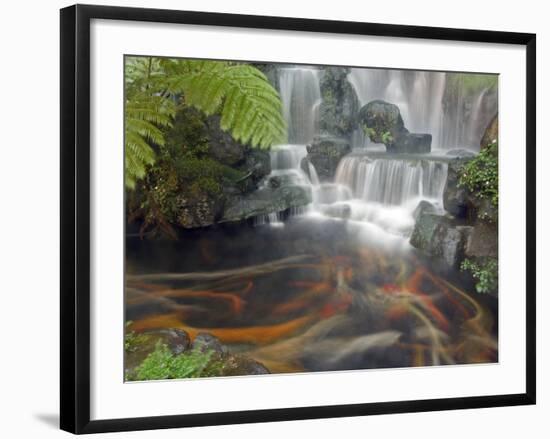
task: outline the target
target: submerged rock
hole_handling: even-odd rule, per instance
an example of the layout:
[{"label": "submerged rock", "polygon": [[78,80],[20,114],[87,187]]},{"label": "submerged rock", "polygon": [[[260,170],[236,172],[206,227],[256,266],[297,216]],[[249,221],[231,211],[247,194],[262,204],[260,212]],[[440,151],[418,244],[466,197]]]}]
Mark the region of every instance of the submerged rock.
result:
[{"label": "submerged rock", "polygon": [[338,165],[342,157],[350,153],[352,149],[350,143],[345,139],[326,136],[318,136],[313,140],[312,144],[307,146],[307,157],[302,160],[301,167],[304,172],[309,176],[309,168],[308,163],[312,164],[320,180],[323,181],[331,180],[334,176]]},{"label": "submerged rock", "polygon": [[388,152],[395,153],[427,153],[431,151],[431,146],[432,138],[431,134],[419,133],[411,133],[406,129],[398,106],[394,104],[381,100],[376,100],[370,102],[360,109],[358,119],[360,125],[372,142],[384,144]]}]

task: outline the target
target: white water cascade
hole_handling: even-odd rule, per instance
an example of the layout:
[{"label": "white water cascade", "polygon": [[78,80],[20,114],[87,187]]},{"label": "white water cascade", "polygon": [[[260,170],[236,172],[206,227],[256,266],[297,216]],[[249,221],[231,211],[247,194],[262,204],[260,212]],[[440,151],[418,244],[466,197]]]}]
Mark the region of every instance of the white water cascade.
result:
[{"label": "white water cascade", "polygon": [[[356,133],[352,142],[354,151],[341,159],[332,181],[320,181],[314,166],[309,161],[303,170],[302,161],[307,155],[307,146],[318,132],[321,97],[319,82],[323,71],[307,67],[284,67],[279,69],[279,85],[285,117],[289,128],[289,144],[273,147],[271,154],[272,176],[276,176],[288,183],[310,186],[313,198],[312,204],[296,214],[318,221],[345,221],[357,234],[358,239],[401,248],[410,248],[408,241],[414,227],[414,211],[421,200],[429,201],[437,211],[443,212],[443,194],[447,176],[447,150],[463,147],[475,150],[482,132],[496,108],[496,98],[489,96],[488,90],[481,90],[473,99],[471,91],[467,101],[463,92],[453,97],[456,107],[444,108],[444,101],[449,98],[447,74],[438,72],[419,72],[375,69],[351,69],[347,79],[355,89],[361,105],[375,99],[383,99],[399,105],[406,127],[413,132],[426,132],[432,134],[435,153],[418,155],[391,155],[382,150],[378,151],[367,141]],[[283,221],[276,214],[260,219],[265,223],[281,226]]]},{"label": "white water cascade", "polygon": [[[472,96],[467,93],[463,78],[459,76],[453,77],[455,86],[451,87],[450,74],[443,72],[414,71],[353,68],[348,75],[348,80],[354,89],[362,106],[373,100],[379,99],[387,101],[399,106],[405,125],[411,132],[428,133],[432,135],[432,150],[444,149],[467,148],[475,151],[479,150],[479,142],[484,130],[497,110],[498,105],[495,91],[489,93],[487,89],[480,90]],[[354,146],[370,146],[370,140],[358,129],[354,135]]]},{"label": "white water cascade", "polygon": [[447,164],[442,162],[430,160],[410,160],[377,158],[373,159],[366,156],[356,156],[352,155],[343,158],[338,167],[335,178],[336,183],[342,184],[351,188],[354,194],[358,199],[390,205],[402,205],[412,200],[419,199],[429,199],[438,202],[442,197],[447,175]]},{"label": "white water cascade", "polygon": [[279,69],[279,85],[280,93],[283,105],[283,114],[287,122],[288,128],[288,141],[292,144],[306,144],[311,142],[318,128],[319,108],[321,101],[321,96],[319,82],[320,71],[316,68],[298,67],[289,67]]}]

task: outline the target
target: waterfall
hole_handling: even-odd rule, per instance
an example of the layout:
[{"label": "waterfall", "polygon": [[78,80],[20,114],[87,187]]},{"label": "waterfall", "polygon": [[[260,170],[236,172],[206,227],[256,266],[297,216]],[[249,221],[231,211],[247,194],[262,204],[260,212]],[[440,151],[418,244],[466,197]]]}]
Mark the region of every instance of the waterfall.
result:
[{"label": "waterfall", "polygon": [[[470,95],[466,96],[464,79],[454,73],[453,81],[450,80],[452,73],[419,71],[353,68],[348,75],[348,80],[356,92],[362,106],[375,99],[385,100],[399,106],[406,127],[412,132],[428,133],[432,135],[432,149],[468,148],[477,151],[483,131],[497,110],[498,105],[495,92],[488,93],[488,89],[480,90],[476,93],[470,91]],[[358,130],[354,135],[354,146],[370,145],[370,141]]]},{"label": "waterfall", "polygon": [[290,144],[306,144],[311,142],[318,129],[319,107],[321,100],[319,80],[320,71],[316,68],[298,67],[286,67],[279,69],[279,86],[281,98],[283,105],[283,114],[288,126],[288,139]]},{"label": "waterfall", "polygon": [[[359,128],[353,133],[352,144],[355,148],[367,146],[368,150],[356,150],[341,159],[332,182],[321,182],[311,161],[302,161],[308,156],[307,147],[319,133],[319,110],[321,102],[320,80],[323,73],[322,67],[285,66],[278,68],[278,85],[283,106],[283,113],[288,125],[288,144],[274,146],[271,151],[271,174],[266,178],[265,185],[275,176],[279,181],[275,184],[306,185],[311,188],[313,200],[309,206],[290,212],[290,216],[297,215],[324,220],[349,220],[349,225],[359,231],[358,235],[372,242],[397,243],[407,246],[415,221],[413,213],[420,200],[428,200],[438,212],[443,212],[443,196],[447,175],[447,159],[444,153],[400,156],[386,154],[384,145],[373,145]],[[458,148],[478,149],[482,133],[497,109],[497,95],[495,89],[483,88],[476,90],[466,85],[463,76],[452,73],[361,68],[350,68],[347,78],[357,95],[361,106],[373,100],[380,99],[396,104],[400,110],[406,127],[412,132],[431,133],[433,151]],[[282,225],[288,216],[275,213],[257,219],[258,224]]]},{"label": "waterfall", "polygon": [[347,185],[353,192],[354,197],[365,201],[376,202],[388,205],[402,205],[412,200],[423,198],[438,201],[442,199],[447,173],[447,164],[442,162],[427,160],[385,159],[387,158],[371,159],[365,156],[352,156],[343,157],[337,169],[335,179],[336,183]]}]

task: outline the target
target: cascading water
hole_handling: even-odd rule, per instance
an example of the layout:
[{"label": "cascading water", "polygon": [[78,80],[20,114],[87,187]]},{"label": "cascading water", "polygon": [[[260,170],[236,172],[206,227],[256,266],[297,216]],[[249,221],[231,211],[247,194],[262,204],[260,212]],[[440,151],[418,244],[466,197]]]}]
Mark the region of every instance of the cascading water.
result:
[{"label": "cascading water", "polygon": [[409,201],[420,198],[424,199],[441,200],[443,193],[447,172],[447,164],[442,162],[427,160],[377,159],[371,159],[366,156],[352,156],[343,158],[337,170],[335,181],[350,187],[356,197],[362,200],[376,202],[391,205],[401,205]]},{"label": "cascading water", "polygon": [[[302,169],[302,161],[307,155],[307,146],[318,133],[319,107],[321,102],[320,81],[323,74],[322,70],[308,67],[279,67],[279,85],[284,115],[288,124],[289,144],[274,147],[271,153],[272,176],[276,176],[292,184],[309,185],[313,195],[313,202],[306,211],[309,216],[323,219],[345,218],[358,227],[365,227],[375,234],[393,239],[398,236],[406,243],[414,226],[413,213],[420,200],[427,200],[438,210],[443,211],[442,197],[447,176],[447,156],[435,153],[414,157],[393,156],[385,153],[383,146],[378,154],[375,147],[358,129],[353,135],[354,152],[340,160],[333,181],[320,181],[314,166],[308,160],[306,167]],[[477,92],[466,91],[461,78],[444,72],[430,72],[351,68],[347,78],[357,95],[361,106],[372,100],[381,99],[398,105],[407,128],[413,132],[432,133],[434,150],[448,150],[461,147],[477,150],[481,133],[496,110],[496,93],[484,87]],[[265,217],[261,222],[280,223],[279,217]]]},{"label": "cascading water", "polygon": [[[352,68],[348,76],[348,80],[355,90],[361,105],[376,99],[384,100],[399,106],[405,125],[410,131],[428,133],[432,134],[432,149],[443,149],[466,148],[478,151],[479,141],[484,130],[498,109],[496,92],[483,89],[466,96],[463,78],[451,73],[437,72]],[[354,146],[370,145],[370,141],[358,130],[354,135]]]},{"label": "cascading water", "polygon": [[317,129],[318,123],[318,111],[321,100],[319,81],[320,70],[314,68],[296,67],[290,67],[279,69],[279,85],[281,98],[283,105],[283,114],[287,122],[288,130],[288,141],[292,144],[306,144],[312,141]]}]

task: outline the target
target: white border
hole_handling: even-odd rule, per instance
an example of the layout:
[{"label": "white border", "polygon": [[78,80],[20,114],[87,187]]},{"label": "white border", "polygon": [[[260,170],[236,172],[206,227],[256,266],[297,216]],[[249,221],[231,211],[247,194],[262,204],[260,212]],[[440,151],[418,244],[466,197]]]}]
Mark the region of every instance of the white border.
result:
[{"label": "white border", "polygon": [[[525,48],[514,46],[276,31],[270,31],[95,20],[91,26],[91,164],[91,359],[91,419],[103,419],[225,411],[276,408],[515,393],[525,393],[525,232],[526,182],[525,167]],[[122,381],[123,249],[123,54],[131,54],[304,63],[486,72],[500,73],[499,91],[500,155],[500,339],[499,364],[489,365],[377,370],[233,378],[205,379],[128,384]]]}]

